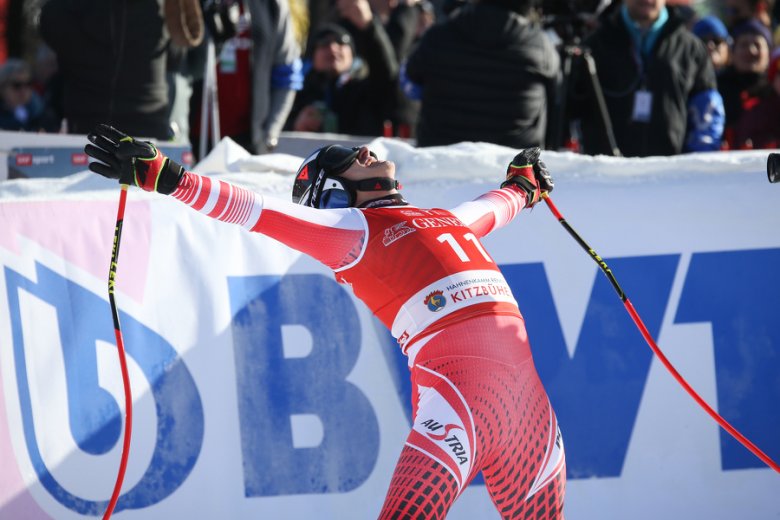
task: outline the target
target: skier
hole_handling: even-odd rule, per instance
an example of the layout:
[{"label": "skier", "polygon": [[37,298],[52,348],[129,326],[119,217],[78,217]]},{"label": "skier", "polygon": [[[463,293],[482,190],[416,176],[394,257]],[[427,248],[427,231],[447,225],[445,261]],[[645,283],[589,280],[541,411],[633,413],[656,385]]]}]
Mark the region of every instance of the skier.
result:
[{"label": "skier", "polygon": [[381,161],[365,147],[351,148],[333,145],[320,148],[303,161],[294,181],[293,204],[187,171],[146,142],[138,141],[111,127],[101,124],[88,137],[85,152],[96,160],[89,165],[90,170],[123,183],[166,194],[207,215],[269,236],[318,260],[334,271],[337,281],[346,284],[392,332],[409,362],[413,390],[413,425],[400,454],[379,519],[441,519],[480,470],[492,500],[502,518],[562,519],[565,484],[564,448],[554,412],[534,366],[523,319],[508,283],[478,239],[511,221],[523,208],[533,207],[554,185],[536,147],[521,151],[508,166],[502,186],[450,210],[420,208],[410,205],[398,190],[393,161]]}]

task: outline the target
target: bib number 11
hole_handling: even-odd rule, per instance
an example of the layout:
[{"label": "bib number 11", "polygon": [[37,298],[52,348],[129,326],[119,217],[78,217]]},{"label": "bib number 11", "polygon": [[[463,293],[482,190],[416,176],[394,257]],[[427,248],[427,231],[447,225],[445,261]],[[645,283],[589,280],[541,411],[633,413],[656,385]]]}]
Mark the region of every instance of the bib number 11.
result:
[{"label": "bib number 11", "polygon": [[[451,233],[443,233],[436,238],[441,243],[447,243],[462,262],[470,262],[471,259],[461,245]],[[466,241],[471,242],[473,245],[485,260],[492,263],[493,261],[484,249],[479,241],[473,233],[467,233],[462,236]]]}]

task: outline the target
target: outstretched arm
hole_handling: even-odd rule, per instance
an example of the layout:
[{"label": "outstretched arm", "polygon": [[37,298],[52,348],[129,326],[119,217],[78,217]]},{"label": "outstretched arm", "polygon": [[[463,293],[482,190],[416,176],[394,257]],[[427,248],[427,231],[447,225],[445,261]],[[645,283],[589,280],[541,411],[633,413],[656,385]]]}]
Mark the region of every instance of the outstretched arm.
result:
[{"label": "outstretched arm", "polygon": [[456,216],[466,225],[470,227],[477,237],[482,237],[512,221],[519,212],[526,206],[526,193],[513,185],[507,187],[490,191],[471,201],[465,202],[450,210]]},{"label": "outstretched arm", "polygon": [[472,201],[463,203],[450,211],[464,223],[470,227],[479,238],[510,222],[525,207],[531,207],[541,200],[542,194],[551,191],[554,186],[552,178],[543,161],[539,159],[541,149],[537,147],[524,150],[517,154],[508,167],[505,180],[501,185],[501,189],[489,191]]},{"label": "outstretched arm", "polygon": [[366,223],[359,211],[354,209],[319,210],[264,196],[226,182],[189,172],[160,153],[151,143],[138,141],[107,125],[101,125],[87,137],[92,142],[85,147],[86,153],[98,161],[89,164],[90,170],[110,178],[119,179],[120,183],[138,186],[145,190],[170,195],[199,212],[223,222],[240,225],[250,231],[264,234],[312,257],[334,270],[353,261],[363,248],[366,234]]},{"label": "outstretched arm", "polygon": [[261,195],[220,180],[216,180],[190,172],[185,172],[177,188],[171,195],[197,211],[218,220],[239,225],[250,231],[266,235],[290,247],[313,257],[332,269],[337,269],[353,261],[361,252],[366,234],[365,221],[356,209],[320,210]]}]

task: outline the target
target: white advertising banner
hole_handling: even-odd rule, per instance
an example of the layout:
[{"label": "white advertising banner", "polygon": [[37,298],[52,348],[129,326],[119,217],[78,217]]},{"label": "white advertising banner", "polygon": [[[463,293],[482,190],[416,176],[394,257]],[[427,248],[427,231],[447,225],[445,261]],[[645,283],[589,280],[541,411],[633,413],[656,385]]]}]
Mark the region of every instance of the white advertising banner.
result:
[{"label": "white advertising banner", "polygon": [[[117,298],[134,400],[131,454],[115,518],[247,518],[365,520],[378,516],[396,459],[412,423],[408,369],[391,336],[326,268],[270,239],[200,215],[172,199],[130,189],[118,266]],[[776,461],[780,456],[780,188],[767,183],[764,151],[629,160],[543,152],[557,185],[551,196],[567,220],[607,263],[663,351],[703,399]],[[689,397],[653,355],[605,275],[541,203],[483,241],[486,248],[500,265],[525,317],[537,368],[557,413],[566,449],[568,479],[566,519],[780,518],[780,477],[727,434]],[[72,519],[101,516],[113,489],[122,449],[124,398],[106,286],[119,191],[115,184],[86,172],[61,179],[6,181],[0,189],[0,519]],[[417,206],[449,208],[497,186],[514,151],[480,143],[419,150],[382,138],[372,143],[380,156],[395,160],[406,197]],[[242,157],[200,170],[274,196],[288,198],[294,157]],[[479,478],[457,501],[448,519],[499,519]]]}]

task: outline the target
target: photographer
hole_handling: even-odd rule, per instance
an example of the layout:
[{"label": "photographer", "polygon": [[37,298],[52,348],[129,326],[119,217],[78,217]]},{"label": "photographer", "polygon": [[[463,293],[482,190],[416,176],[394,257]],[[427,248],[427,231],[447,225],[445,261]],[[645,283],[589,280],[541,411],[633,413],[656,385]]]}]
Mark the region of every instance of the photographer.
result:
[{"label": "photographer", "polygon": [[479,0],[454,10],[448,19],[428,29],[408,59],[402,81],[408,92],[421,92],[421,106],[417,132],[418,146],[435,146],[467,141],[482,141],[512,147],[544,146],[548,119],[560,68],[560,60],[552,42],[539,25],[531,21],[533,0]]},{"label": "photographer", "polygon": [[[602,20],[599,28],[583,42],[592,52],[609,119],[619,151],[625,156],[673,155],[690,151],[719,150],[723,129],[723,102],[717,90],[715,73],[707,50],[699,39],[688,30],[684,19],[673,6],[666,7],[666,0],[624,0],[623,4]],[[572,73],[573,93],[567,103],[570,118],[580,120],[583,151],[589,154],[615,154],[610,144],[603,119],[598,110],[590,73],[581,63]]]}]

